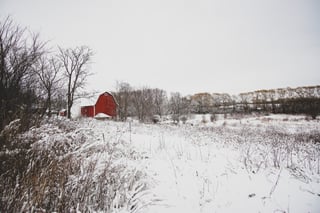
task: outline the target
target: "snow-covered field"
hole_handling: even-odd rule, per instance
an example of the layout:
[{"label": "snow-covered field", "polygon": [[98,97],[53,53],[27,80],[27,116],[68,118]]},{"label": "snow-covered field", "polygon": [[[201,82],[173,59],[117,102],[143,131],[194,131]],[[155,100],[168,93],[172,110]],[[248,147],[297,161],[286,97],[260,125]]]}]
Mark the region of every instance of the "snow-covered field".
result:
[{"label": "snow-covered field", "polygon": [[45,150],[61,150],[56,155],[60,160],[70,156],[72,167],[77,164],[78,172],[67,172],[68,176],[63,190],[59,191],[60,196],[65,193],[74,200],[66,205],[77,206],[73,209],[81,212],[102,210],[112,212],[148,212],[152,213],[173,212],[314,212],[320,212],[320,120],[306,121],[303,116],[272,115],[268,116],[224,119],[220,117],[213,123],[209,121],[209,117],[195,116],[184,124],[175,125],[169,122],[157,124],[142,124],[138,122],[120,122],[89,119],[80,119],[74,122],[63,120],[58,123],[71,128],[66,134],[53,124],[31,130],[28,134],[38,133],[40,138],[32,147]]},{"label": "snow-covered field", "polygon": [[158,124],[142,124],[135,122],[120,123],[119,122],[90,120],[93,129],[108,138],[112,138],[116,132],[121,139],[127,142],[131,149],[142,156],[132,161],[140,169],[146,173],[150,184],[148,193],[153,196],[144,212],[320,212],[320,184],[319,165],[320,155],[319,121],[305,121],[304,117],[294,116],[272,116],[241,119],[222,119],[211,124],[207,118],[197,116],[184,125]]},{"label": "snow-covered field", "polygon": [[151,125],[132,123],[131,132],[127,124],[123,124],[123,138],[135,147],[138,152],[145,156],[140,162],[153,184],[151,191],[159,200],[148,207],[144,212],[320,212],[320,182],[319,167],[320,153],[319,122],[307,122],[301,117],[268,116],[270,117],[249,118],[241,120],[233,119],[218,121],[214,123],[201,123],[208,118],[195,118],[188,122],[194,125]]}]

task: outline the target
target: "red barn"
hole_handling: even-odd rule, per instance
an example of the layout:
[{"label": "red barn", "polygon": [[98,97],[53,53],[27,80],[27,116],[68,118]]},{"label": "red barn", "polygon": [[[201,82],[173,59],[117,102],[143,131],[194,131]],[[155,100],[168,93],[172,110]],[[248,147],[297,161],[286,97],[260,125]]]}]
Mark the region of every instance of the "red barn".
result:
[{"label": "red barn", "polygon": [[93,117],[100,113],[102,113],[108,116],[115,117],[116,115],[116,110],[117,104],[112,94],[106,92],[102,94],[101,94],[98,99],[95,105],[89,106],[85,106],[81,107],[81,115],[87,117]]},{"label": "red barn", "polygon": [[91,106],[82,106],[81,109],[81,115],[87,117],[94,117],[95,115],[95,106],[93,105]]}]

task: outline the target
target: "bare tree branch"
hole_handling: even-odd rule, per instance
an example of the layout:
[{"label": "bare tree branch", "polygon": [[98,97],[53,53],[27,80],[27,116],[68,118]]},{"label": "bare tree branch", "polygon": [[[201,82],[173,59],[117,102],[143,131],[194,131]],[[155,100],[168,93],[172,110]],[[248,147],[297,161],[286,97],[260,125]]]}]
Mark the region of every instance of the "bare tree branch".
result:
[{"label": "bare tree branch", "polygon": [[80,47],[65,49],[59,47],[59,52],[58,57],[61,63],[64,70],[64,75],[67,81],[67,108],[68,118],[71,118],[71,108],[74,102],[75,98],[75,94],[77,91],[85,86],[87,79],[91,74],[89,71],[88,66],[90,64],[91,58],[93,54],[90,48],[85,46]]}]

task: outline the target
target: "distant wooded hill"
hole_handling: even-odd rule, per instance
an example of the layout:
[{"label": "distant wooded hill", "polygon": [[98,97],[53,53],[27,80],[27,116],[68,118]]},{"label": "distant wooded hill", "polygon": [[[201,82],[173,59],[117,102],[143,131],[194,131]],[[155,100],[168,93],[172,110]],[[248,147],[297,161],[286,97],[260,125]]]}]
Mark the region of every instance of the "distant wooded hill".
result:
[{"label": "distant wooded hill", "polygon": [[251,92],[241,93],[238,95],[232,95],[225,93],[197,93],[193,95],[183,96],[179,93],[171,93],[169,98],[165,91],[160,89],[153,89],[146,87],[137,89],[132,87],[127,83],[118,81],[117,90],[114,95],[118,103],[118,116],[121,120],[125,120],[129,116],[135,116],[142,121],[150,119],[155,115],[172,115],[176,117],[192,113],[202,114],[209,113],[215,114],[220,113],[226,114],[229,113],[246,113],[257,112],[276,113],[299,114],[306,114],[315,118],[320,112],[320,86],[309,86],[293,88],[284,88],[265,90],[259,90]]},{"label": "distant wooded hill", "polygon": [[255,111],[258,111],[274,113],[281,113],[298,114],[302,113],[311,115],[313,117],[319,114],[320,106],[320,86],[306,86],[306,87],[270,89],[271,90],[259,90],[232,96],[226,93],[215,93],[211,94],[207,93],[199,93],[191,96],[191,104],[194,106],[191,111],[198,113],[225,113],[240,112],[247,113]]}]

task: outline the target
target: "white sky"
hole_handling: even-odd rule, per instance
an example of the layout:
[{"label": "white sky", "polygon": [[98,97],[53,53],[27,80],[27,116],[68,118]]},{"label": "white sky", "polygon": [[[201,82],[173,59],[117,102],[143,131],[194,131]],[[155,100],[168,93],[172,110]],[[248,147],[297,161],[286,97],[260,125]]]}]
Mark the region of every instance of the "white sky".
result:
[{"label": "white sky", "polygon": [[134,86],[144,86],[157,87],[171,92],[178,91],[185,95],[200,92],[227,92],[233,94],[260,89],[267,89],[291,86],[320,85],[320,0],[178,0],[50,0],[0,0],[0,14],[1,20],[9,14],[19,25],[29,27],[31,31],[39,32],[43,40],[51,40],[50,45],[54,46],[73,47],[77,45],[88,45],[95,53],[91,69],[96,74],[89,79],[88,88],[103,91],[114,90],[116,80],[125,81]]}]

